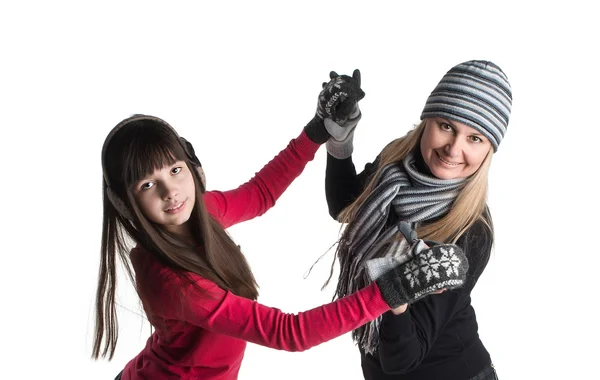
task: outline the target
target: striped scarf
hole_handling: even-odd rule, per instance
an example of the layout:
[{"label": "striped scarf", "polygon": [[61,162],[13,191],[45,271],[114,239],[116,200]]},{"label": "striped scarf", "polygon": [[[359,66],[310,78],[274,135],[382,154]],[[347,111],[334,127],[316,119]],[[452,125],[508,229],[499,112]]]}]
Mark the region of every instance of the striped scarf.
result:
[{"label": "striped scarf", "polygon": [[[376,179],[376,184],[374,189],[359,207],[353,220],[347,227],[343,238],[338,246],[336,254],[340,262],[340,273],[335,296],[340,299],[368,285],[371,281],[367,272],[366,262],[370,259],[389,256],[407,256],[409,245],[405,239],[395,239],[399,234],[397,222],[390,227],[386,225],[390,211],[394,211],[399,220],[409,222],[414,228],[418,222],[429,220],[442,216],[450,209],[459,192],[464,179],[441,180],[431,175],[420,173],[417,169],[413,153],[409,153],[400,164],[392,163],[382,169]],[[381,316],[374,321],[368,323],[353,331],[352,338],[368,353],[372,353],[376,350],[378,342],[378,328]]]}]

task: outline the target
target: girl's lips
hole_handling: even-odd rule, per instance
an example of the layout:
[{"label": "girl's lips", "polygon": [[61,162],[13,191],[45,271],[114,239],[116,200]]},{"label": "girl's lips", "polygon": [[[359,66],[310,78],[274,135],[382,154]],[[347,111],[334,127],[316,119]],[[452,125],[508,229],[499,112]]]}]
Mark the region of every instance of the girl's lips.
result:
[{"label": "girl's lips", "polygon": [[185,201],[177,204],[176,204],[165,210],[165,212],[170,213],[177,213],[183,210],[183,207],[185,203]]}]

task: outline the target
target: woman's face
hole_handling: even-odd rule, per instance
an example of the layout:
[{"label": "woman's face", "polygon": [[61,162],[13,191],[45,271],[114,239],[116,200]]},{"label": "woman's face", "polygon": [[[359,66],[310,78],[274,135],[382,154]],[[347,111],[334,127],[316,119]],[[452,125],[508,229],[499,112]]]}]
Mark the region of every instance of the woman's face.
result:
[{"label": "woman's face", "polygon": [[420,144],[421,151],[424,161],[434,176],[440,179],[448,180],[468,177],[477,171],[492,148],[491,142],[475,129],[462,123],[442,118],[433,118],[427,120]]}]

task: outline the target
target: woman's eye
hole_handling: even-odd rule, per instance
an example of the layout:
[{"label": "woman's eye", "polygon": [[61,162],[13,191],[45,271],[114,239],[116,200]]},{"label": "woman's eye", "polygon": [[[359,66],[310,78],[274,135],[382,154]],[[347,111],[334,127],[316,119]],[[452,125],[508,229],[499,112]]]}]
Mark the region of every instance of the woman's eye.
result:
[{"label": "woman's eye", "polygon": [[180,167],[176,167],[174,168],[173,168],[171,172],[173,173],[171,174],[179,174],[181,172],[182,168]]},{"label": "woman's eye", "polygon": [[441,123],[440,126],[440,128],[446,131],[451,131],[453,130],[451,126],[445,123]]},{"label": "woman's eye", "polygon": [[477,143],[479,143],[483,141],[480,137],[475,136],[471,136],[471,141]]}]

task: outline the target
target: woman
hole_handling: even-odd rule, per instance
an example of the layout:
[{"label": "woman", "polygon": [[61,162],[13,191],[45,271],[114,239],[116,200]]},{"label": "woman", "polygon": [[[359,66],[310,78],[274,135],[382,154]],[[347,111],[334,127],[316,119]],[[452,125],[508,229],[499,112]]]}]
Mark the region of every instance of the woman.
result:
[{"label": "woman", "polygon": [[[336,253],[341,266],[335,297],[342,297],[370,283],[366,262],[378,258],[397,259],[405,255],[410,246],[398,231],[398,221],[408,222],[422,239],[455,244],[462,248],[469,261],[466,286],[416,301],[400,316],[389,312],[353,331],[353,337],[359,346],[365,379],[452,379],[459,380],[496,378],[490,355],[479,338],[478,327],[470,295],[489,259],[494,237],[493,223],[486,202],[488,173],[492,158],[506,132],[512,104],[512,93],[507,77],[496,64],[485,61],[468,61],[455,66],[446,73],[427,100],[421,116],[421,122],[413,131],[387,145],[373,163],[366,164],[364,171],[357,175],[351,156],[353,131],[335,134],[335,126],[329,125],[332,137],[327,143],[326,196],[331,216],[347,225],[343,233]],[[419,270],[433,278],[445,269],[439,265],[432,265],[422,256]],[[375,240],[389,242],[378,249],[371,249]]]}]

